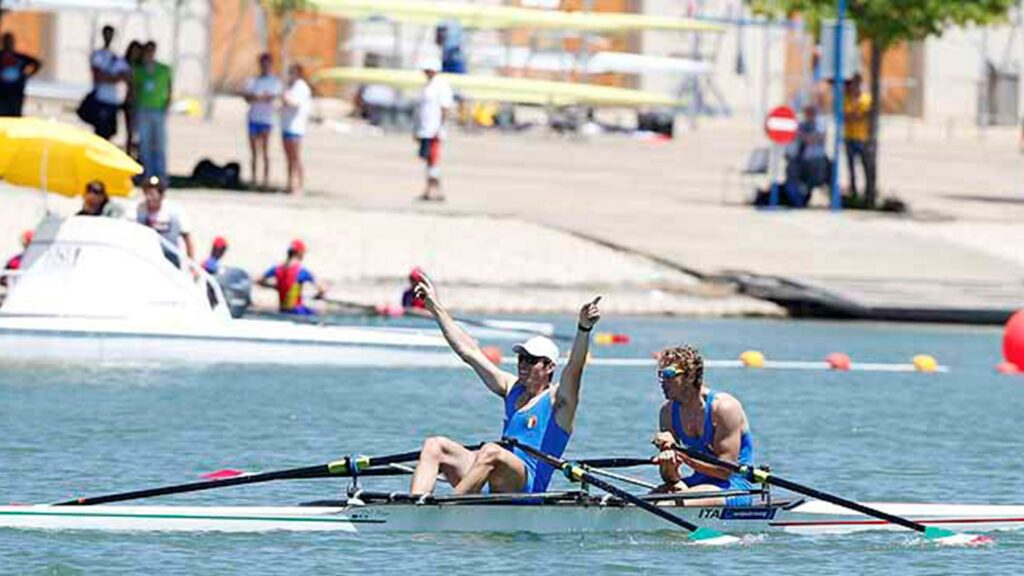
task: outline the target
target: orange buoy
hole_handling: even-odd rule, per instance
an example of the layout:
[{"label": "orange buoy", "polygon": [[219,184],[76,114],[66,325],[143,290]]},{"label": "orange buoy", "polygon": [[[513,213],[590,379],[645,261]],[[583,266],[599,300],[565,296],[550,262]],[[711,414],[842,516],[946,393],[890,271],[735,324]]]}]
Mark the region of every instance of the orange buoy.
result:
[{"label": "orange buoy", "polygon": [[502,362],[502,352],[499,346],[485,346],[482,350],[486,358],[496,365],[500,365]]},{"label": "orange buoy", "polygon": [[1005,361],[1013,364],[1019,370],[1024,370],[1024,308],[1014,313],[1007,322],[1004,329],[1003,344],[1003,353]]},{"label": "orange buoy", "polygon": [[832,353],[827,356],[826,361],[832,370],[841,371],[848,371],[851,367],[851,360],[849,356],[843,353],[837,353]]},{"label": "orange buoy", "polygon": [[1015,364],[1011,362],[1005,361],[998,364],[995,368],[998,374],[1009,375],[1021,374],[1022,370]]}]

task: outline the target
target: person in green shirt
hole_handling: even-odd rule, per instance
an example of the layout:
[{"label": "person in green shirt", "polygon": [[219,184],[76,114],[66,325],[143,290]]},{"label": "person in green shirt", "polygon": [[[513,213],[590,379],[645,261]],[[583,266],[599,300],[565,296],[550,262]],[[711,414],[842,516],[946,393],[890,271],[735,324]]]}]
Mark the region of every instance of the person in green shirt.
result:
[{"label": "person in green shirt", "polygon": [[173,85],[171,68],[155,60],[156,44],[152,40],[144,44],[142,63],[134,68],[133,75],[133,84],[135,100],[140,160],[144,168],[144,179],[155,175],[162,181],[167,181],[166,166],[166,122],[167,112],[170,105]]}]

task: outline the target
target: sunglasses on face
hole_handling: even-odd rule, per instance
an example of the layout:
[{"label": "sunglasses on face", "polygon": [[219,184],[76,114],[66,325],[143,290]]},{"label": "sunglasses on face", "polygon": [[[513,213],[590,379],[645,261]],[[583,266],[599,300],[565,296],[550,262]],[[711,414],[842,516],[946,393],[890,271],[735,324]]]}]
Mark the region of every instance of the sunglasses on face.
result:
[{"label": "sunglasses on face", "polygon": [[100,188],[95,186],[89,186],[86,191],[88,194],[103,195],[104,191]]},{"label": "sunglasses on face", "polygon": [[664,368],[659,369],[657,373],[658,379],[662,381],[670,380],[674,378],[683,374],[683,371],[673,366],[669,366]]},{"label": "sunglasses on face", "polygon": [[546,359],[542,357],[533,356],[528,354],[518,354],[518,363],[524,363],[530,365],[534,365]]}]

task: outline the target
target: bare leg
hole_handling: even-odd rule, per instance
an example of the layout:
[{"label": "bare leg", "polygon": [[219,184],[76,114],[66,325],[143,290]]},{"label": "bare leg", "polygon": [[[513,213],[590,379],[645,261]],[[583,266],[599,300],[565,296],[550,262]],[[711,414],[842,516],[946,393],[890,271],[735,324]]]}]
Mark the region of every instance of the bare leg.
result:
[{"label": "bare leg", "polygon": [[[717,492],[723,490],[715,485],[709,485],[705,484],[689,487],[681,481],[671,484],[665,483],[651,492],[656,493],[676,494]],[[721,506],[725,504],[725,498],[715,497],[709,497],[683,501],[680,505],[687,506]]]},{"label": "bare leg", "polygon": [[492,491],[496,493],[505,492],[518,492],[523,490],[527,477],[525,466],[523,462],[511,452],[493,443],[484,445],[480,450],[475,453],[475,459],[472,465],[455,487],[454,492],[460,494],[479,493],[485,484],[489,483]]},{"label": "bare leg", "polygon": [[302,150],[302,138],[297,138],[292,140],[293,150],[293,163],[295,170],[296,181],[297,185],[295,189],[297,193],[303,193],[304,189],[304,164],[301,156]]},{"label": "bare leg", "polygon": [[269,134],[265,134],[260,137],[259,146],[263,161],[262,182],[262,188],[266,191],[269,187],[269,154],[268,150],[269,146]]},{"label": "bare leg", "polygon": [[250,166],[251,170],[252,185],[254,188],[258,186],[257,171],[257,142],[258,136],[250,136],[249,140],[251,156]]},{"label": "bare leg", "polygon": [[410,492],[417,495],[432,493],[436,484],[437,474],[441,472],[452,485],[459,483],[465,473],[472,466],[474,459],[474,453],[461,445],[445,437],[432,437],[426,439],[421,450],[419,461],[412,479]]}]

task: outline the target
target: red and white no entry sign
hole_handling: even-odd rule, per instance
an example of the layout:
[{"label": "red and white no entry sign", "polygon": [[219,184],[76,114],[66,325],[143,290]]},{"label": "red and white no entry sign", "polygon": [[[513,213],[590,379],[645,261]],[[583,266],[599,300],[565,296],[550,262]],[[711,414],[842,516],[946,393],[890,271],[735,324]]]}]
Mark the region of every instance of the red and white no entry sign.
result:
[{"label": "red and white no entry sign", "polygon": [[797,135],[799,124],[795,112],[790,108],[786,106],[779,106],[771,111],[765,119],[765,131],[770,140],[777,144],[784,145],[793,141]]}]

